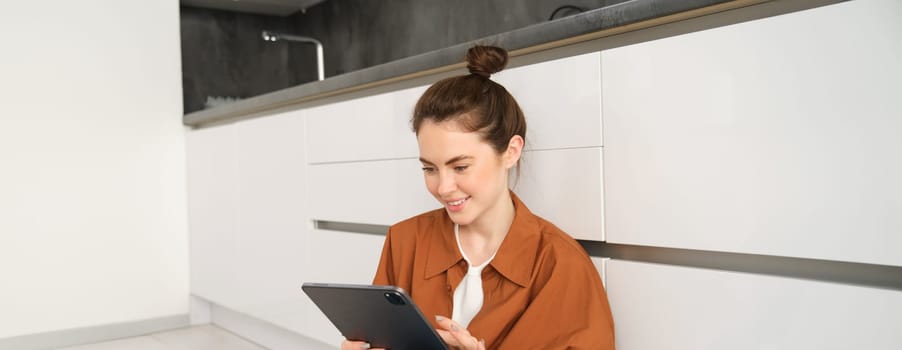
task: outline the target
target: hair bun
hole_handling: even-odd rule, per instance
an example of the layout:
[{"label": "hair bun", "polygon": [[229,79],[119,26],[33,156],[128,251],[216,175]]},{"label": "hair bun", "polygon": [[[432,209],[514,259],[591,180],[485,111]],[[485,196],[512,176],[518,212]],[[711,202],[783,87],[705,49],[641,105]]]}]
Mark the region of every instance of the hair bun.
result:
[{"label": "hair bun", "polygon": [[469,49],[466,56],[467,68],[471,74],[477,75],[488,78],[493,74],[498,72],[504,69],[508,61],[508,55],[507,51],[501,48],[492,46],[482,46],[478,45]]}]

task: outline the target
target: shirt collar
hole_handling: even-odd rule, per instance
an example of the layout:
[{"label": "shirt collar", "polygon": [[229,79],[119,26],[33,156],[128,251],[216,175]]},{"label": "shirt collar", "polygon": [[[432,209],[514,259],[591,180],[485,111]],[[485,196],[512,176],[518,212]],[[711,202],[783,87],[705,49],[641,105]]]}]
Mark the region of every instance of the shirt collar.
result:
[{"label": "shirt collar", "polygon": [[[489,264],[502,275],[513,282],[523,287],[528,285],[538,252],[540,240],[540,226],[537,219],[515,194],[510,191],[515,210],[514,219],[508,232],[494,258]],[[458,248],[453,229],[453,223],[445,210],[441,210],[442,214],[435,222],[438,235],[431,238],[425,273],[425,278],[429,279],[448,270],[463,259]]]}]

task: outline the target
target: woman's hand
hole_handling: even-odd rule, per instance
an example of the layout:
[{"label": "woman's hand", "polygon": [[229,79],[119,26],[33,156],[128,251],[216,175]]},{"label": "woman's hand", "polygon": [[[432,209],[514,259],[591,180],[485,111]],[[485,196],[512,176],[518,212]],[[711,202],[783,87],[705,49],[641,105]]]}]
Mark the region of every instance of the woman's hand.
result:
[{"label": "woman's hand", "polygon": [[449,346],[453,349],[462,350],[485,350],[486,346],[484,340],[479,340],[471,335],[467,330],[449,318],[436,315],[436,322],[442,328],[437,330],[438,333],[448,346]]},{"label": "woman's hand", "polygon": [[370,344],[365,342],[344,340],[341,345],[341,350],[384,350],[379,348],[370,348]]}]

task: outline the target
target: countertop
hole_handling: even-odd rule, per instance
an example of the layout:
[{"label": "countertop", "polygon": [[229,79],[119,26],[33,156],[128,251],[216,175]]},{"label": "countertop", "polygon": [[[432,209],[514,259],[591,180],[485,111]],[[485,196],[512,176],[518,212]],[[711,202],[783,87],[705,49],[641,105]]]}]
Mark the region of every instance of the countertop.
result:
[{"label": "countertop", "polygon": [[545,22],[469,42],[359,70],[241,100],[236,102],[186,114],[183,118],[184,125],[197,126],[252,115],[264,115],[268,112],[306,101],[374,86],[404,77],[410,78],[463,67],[463,59],[468,48],[476,43],[496,45],[507,49],[513,56],[573,44],[579,42],[722,11],[762,2],[753,0],[632,0],[552,21]]}]

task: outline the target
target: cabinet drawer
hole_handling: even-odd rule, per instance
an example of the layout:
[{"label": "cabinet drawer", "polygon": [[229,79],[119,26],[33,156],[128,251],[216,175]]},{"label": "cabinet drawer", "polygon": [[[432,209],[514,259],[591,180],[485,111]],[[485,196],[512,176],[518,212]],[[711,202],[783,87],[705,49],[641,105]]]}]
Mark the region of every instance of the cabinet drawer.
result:
[{"label": "cabinet drawer", "polygon": [[614,318],[618,349],[627,350],[689,349],[693,350],[750,349],[897,349],[902,342],[902,333],[897,330],[902,322],[902,292],[890,290],[780,277],[614,260],[606,262],[607,291]]},{"label": "cabinet drawer", "polygon": [[423,86],[370,96],[316,107],[304,110],[307,130],[306,137],[308,150],[308,162],[313,163],[337,162],[415,157],[418,153],[415,135],[411,130],[410,121],[416,101],[427,87]]},{"label": "cabinet drawer", "polygon": [[609,242],[750,253],[897,265],[902,265],[902,214],[902,162],[898,153],[902,146],[902,100],[898,96],[902,67],[898,62],[902,48],[902,3],[893,1],[854,1],[610,50],[603,52],[607,231]]},{"label": "cabinet drawer", "polygon": [[305,252],[305,260],[308,270],[305,277],[307,282],[343,283],[354,284],[368,284],[372,283],[380,258],[385,237],[381,235],[315,229],[310,231]]},{"label": "cabinet drawer", "polygon": [[316,220],[321,220],[380,225],[390,225],[399,221],[432,209],[439,208],[440,204],[429,194],[425,187],[420,162],[414,159],[391,160],[311,165],[308,167],[309,191],[310,196],[309,205],[310,217]]},{"label": "cabinet drawer", "polygon": [[334,347],[340,345],[344,338],[337,329],[300,288],[303,282],[370,284],[378,267],[384,236],[312,229],[303,235],[306,244],[300,250],[296,249],[295,254],[303,260],[303,274],[284,274],[278,278],[284,283],[291,285],[290,294],[279,299],[267,298],[260,298],[259,303],[266,305],[255,310],[253,316],[265,321]]},{"label": "cabinet drawer", "polygon": [[605,241],[604,230],[602,180],[602,147],[567,149],[524,152],[521,179],[515,190],[527,206],[536,214],[548,220],[572,236],[577,239]]},{"label": "cabinet drawer", "polygon": [[527,119],[527,149],[551,149],[577,147],[602,146],[601,103],[601,77],[600,54],[596,52],[518,67],[503,71],[492,77],[505,87],[518,102]]},{"label": "cabinet drawer", "polygon": [[[511,92],[521,105],[528,122],[527,147],[531,149],[549,149],[594,146],[601,146],[601,90],[599,53],[591,53],[509,69],[498,74],[494,78]],[[415,103],[428,86],[422,86],[315,107],[305,110],[307,125],[308,159],[310,163],[319,163],[403,158],[418,156],[416,140],[409,123]]]},{"label": "cabinet drawer", "polygon": [[[440,207],[439,203],[430,195],[425,187],[418,159],[395,160],[311,165],[309,169],[311,218],[322,220],[383,225],[389,225],[409,217]],[[523,160],[523,172],[515,190],[531,210],[554,223],[566,232],[578,239],[603,240],[601,165],[601,147],[593,148],[525,152]],[[577,166],[581,171],[572,171]]]}]

